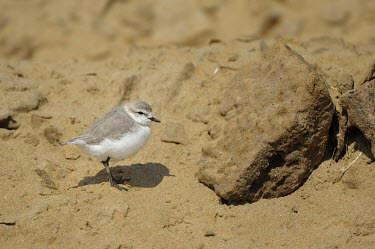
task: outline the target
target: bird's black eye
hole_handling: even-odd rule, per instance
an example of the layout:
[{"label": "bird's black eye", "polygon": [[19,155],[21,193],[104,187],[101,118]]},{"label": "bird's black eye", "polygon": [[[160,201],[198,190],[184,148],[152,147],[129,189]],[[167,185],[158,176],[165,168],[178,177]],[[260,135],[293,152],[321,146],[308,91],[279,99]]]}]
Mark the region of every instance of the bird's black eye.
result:
[{"label": "bird's black eye", "polygon": [[142,115],[146,114],[141,111],[140,111],[136,113],[138,113],[138,114]]}]

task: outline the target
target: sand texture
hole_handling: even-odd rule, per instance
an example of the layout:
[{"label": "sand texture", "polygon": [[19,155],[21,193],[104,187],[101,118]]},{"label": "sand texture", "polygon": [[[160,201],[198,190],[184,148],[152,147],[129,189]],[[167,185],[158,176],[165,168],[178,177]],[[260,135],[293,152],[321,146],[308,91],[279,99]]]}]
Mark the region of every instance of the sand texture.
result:
[{"label": "sand texture", "polygon": [[[375,55],[375,1],[243,0],[227,1],[139,0],[61,1],[3,1],[0,7],[0,248],[81,248],[122,249],[227,248],[231,249],[272,248],[375,248],[375,123],[374,111]],[[129,191],[121,191],[110,187],[107,174],[101,162],[82,153],[78,147],[57,145],[80,134],[94,121],[111,109],[136,100],[143,100],[152,105],[154,115],[162,123],[152,123],[150,140],[135,156],[111,164],[114,177],[127,179],[123,185]]]}]

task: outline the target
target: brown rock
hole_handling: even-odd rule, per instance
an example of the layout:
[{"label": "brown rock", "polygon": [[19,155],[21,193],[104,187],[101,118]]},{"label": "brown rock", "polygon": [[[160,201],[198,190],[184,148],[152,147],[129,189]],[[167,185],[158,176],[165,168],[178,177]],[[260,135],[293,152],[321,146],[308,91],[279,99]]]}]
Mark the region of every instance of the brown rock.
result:
[{"label": "brown rock", "polygon": [[[197,174],[199,180],[210,187],[220,196],[229,202],[248,201],[253,202],[263,198],[269,198],[287,195],[299,187],[321,160],[324,154],[328,138],[328,131],[331,124],[334,108],[324,81],[313,66],[307,63],[302,57],[282,43],[278,43],[270,48],[259,58],[239,72],[229,84],[225,95],[227,98],[220,110],[226,110],[220,114],[224,116],[225,122],[223,132],[211,146],[212,150],[206,148],[202,159],[206,162]],[[219,116],[211,122],[220,122]]]},{"label": "brown rock", "polygon": [[374,159],[375,153],[375,80],[372,80],[353,90],[348,91],[342,96],[341,100],[341,104],[345,110],[346,109],[348,113],[349,125],[357,127],[371,143],[371,152]]}]

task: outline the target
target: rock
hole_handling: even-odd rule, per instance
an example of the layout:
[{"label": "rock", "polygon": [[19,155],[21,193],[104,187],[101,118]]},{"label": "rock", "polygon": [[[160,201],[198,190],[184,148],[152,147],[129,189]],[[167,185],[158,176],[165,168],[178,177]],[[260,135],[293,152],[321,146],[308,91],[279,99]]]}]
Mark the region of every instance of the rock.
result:
[{"label": "rock", "polygon": [[[375,61],[373,56],[365,55],[358,56],[358,47],[355,45],[349,42],[339,38],[335,38],[331,36],[321,36],[312,38],[302,44],[303,49],[297,46],[292,46],[300,53],[306,55],[306,59],[312,64],[319,65],[320,69],[331,77],[336,81],[339,81],[342,74],[346,73],[353,76],[355,88],[372,78],[373,76],[375,65]],[[353,58],[357,58],[353,64]],[[332,85],[330,86],[337,87]]]},{"label": "rock", "polygon": [[212,142],[211,149],[206,148],[202,157],[203,165],[197,173],[198,180],[210,187],[221,197],[230,203],[243,201],[254,202],[262,198],[270,198],[288,195],[298,188],[321,161],[327,145],[329,128],[331,124],[334,111],[334,107],[323,79],[317,72],[316,68],[308,63],[298,54],[282,43],[277,43],[269,48],[266,52],[241,70],[228,85],[225,95],[226,99],[220,108],[220,113],[209,121],[216,123],[224,122],[223,130],[217,139]]},{"label": "rock", "polygon": [[183,144],[187,144],[187,139],[185,133],[185,129],[183,125],[183,124],[175,122],[167,122],[166,126],[165,127],[163,135],[161,139],[161,141],[169,143]]},{"label": "rock", "polygon": [[336,149],[334,153],[333,157],[336,162],[339,160],[343,153],[345,149],[346,145],[346,137],[348,126],[348,120],[347,111],[343,109],[340,105],[335,104],[337,122],[336,126],[338,126],[336,137]]},{"label": "rock", "polygon": [[[327,77],[325,82],[329,85],[328,90],[332,101],[335,107],[335,114],[332,123],[333,130],[336,135],[331,137],[331,142],[337,146],[334,151],[333,158],[336,162],[340,159],[346,147],[346,140],[347,126],[348,120],[347,113],[342,107],[340,103],[340,98],[343,92],[347,91],[344,81],[343,80],[347,77],[343,76],[340,81],[333,83],[331,78]],[[351,76],[346,79],[350,80]]]},{"label": "rock", "polygon": [[54,144],[58,143],[60,140],[61,135],[62,135],[57,128],[51,125],[51,126],[48,127],[44,129],[44,134],[47,139],[49,143]]},{"label": "rock", "polygon": [[353,90],[348,91],[341,97],[340,101],[343,108],[348,112],[349,126],[354,126],[358,128],[363,134],[371,143],[371,147],[372,157],[375,158],[375,80],[372,80]]}]

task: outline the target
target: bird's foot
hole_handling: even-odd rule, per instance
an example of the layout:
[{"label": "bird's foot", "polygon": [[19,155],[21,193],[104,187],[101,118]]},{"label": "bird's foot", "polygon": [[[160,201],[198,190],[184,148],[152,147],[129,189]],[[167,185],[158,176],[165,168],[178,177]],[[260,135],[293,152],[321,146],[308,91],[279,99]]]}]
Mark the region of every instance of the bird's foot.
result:
[{"label": "bird's foot", "polygon": [[116,179],[111,175],[110,175],[109,179],[111,187],[115,187],[116,189],[123,190],[127,190],[125,191],[129,190],[125,188],[118,185],[124,182],[124,180],[122,180],[122,176],[120,179]]},{"label": "bird's foot", "polygon": [[121,177],[116,179],[112,174],[111,172],[111,176],[114,181],[119,184],[124,184],[122,183],[127,182],[131,180],[131,178],[124,178],[121,176],[119,176]]}]

